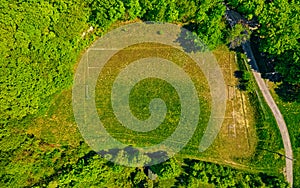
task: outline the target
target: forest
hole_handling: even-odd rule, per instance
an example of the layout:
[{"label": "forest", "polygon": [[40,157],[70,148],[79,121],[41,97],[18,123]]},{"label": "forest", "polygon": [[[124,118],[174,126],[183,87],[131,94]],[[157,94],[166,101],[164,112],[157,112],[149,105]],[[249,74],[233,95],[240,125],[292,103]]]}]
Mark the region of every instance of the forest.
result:
[{"label": "forest", "polygon": [[[45,115],[57,95],[72,87],[74,71],[74,67],[85,49],[114,26],[127,21],[154,21],[181,24],[199,36],[212,50],[221,45],[229,45],[235,36],[243,34],[229,27],[224,17],[227,6],[235,10],[259,25],[257,29],[252,31],[251,37],[257,40],[256,44],[260,53],[264,55],[271,63],[272,70],[280,74],[281,81],[281,95],[292,95],[293,101],[300,102],[300,0],[279,0],[275,1],[255,0],[191,0],[187,1],[177,0],[40,0],[0,0],[0,141],[0,162],[1,166],[0,177],[0,187],[44,187],[73,186],[80,187],[90,185],[124,187],[149,187],[158,186],[159,181],[163,182],[170,179],[179,187],[198,187],[202,185],[214,185],[218,187],[284,187],[288,186],[282,177],[274,177],[264,173],[244,171],[207,162],[185,159],[184,163],[172,159],[160,165],[151,167],[158,175],[158,181],[149,181],[143,168],[131,168],[116,165],[108,162],[89,150],[87,145],[81,140],[72,145],[68,144],[56,146],[38,138],[34,134],[30,134],[26,131],[33,119]],[[94,27],[92,32],[86,32],[90,27]],[[296,130],[294,134],[299,136],[300,130]],[[295,182],[295,186],[300,186],[300,182]]]}]

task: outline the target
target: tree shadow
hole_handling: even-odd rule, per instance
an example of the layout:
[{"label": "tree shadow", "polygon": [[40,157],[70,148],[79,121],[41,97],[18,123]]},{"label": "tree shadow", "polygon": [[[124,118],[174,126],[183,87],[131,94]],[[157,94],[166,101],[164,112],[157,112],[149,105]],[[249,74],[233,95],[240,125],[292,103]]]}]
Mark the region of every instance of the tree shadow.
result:
[{"label": "tree shadow", "polygon": [[153,162],[160,160],[163,160],[164,161],[168,159],[169,158],[166,152],[164,151],[156,151],[158,152],[148,153],[147,154]]},{"label": "tree shadow", "polygon": [[296,85],[292,85],[285,82],[282,82],[279,86],[279,87],[275,89],[275,91],[280,98],[285,102],[300,102],[300,86]]},{"label": "tree shadow", "polygon": [[245,71],[235,71],[234,74],[235,77],[238,78],[238,83],[236,87],[240,90],[243,91],[247,91],[249,88],[249,79],[245,79],[244,77]]},{"label": "tree shadow", "polygon": [[241,79],[243,74],[243,71],[235,71],[234,74],[235,77],[239,79]]},{"label": "tree shadow", "polygon": [[283,81],[282,80],[282,75],[281,77],[280,73],[274,72],[270,72],[272,73],[266,73],[262,74],[262,78],[267,79],[270,81],[275,83]]},{"label": "tree shadow", "polygon": [[183,48],[185,52],[189,53],[204,52],[209,50],[207,46],[203,43],[197,35],[196,33],[190,31],[195,31],[197,27],[197,24],[193,23],[189,23],[181,28],[181,30],[180,34],[175,42],[181,43],[180,44],[182,48]]},{"label": "tree shadow", "polygon": [[[104,156],[110,155],[111,157],[110,161],[114,161],[117,159],[118,155],[122,150],[127,154],[128,158],[127,160],[131,161],[132,160],[137,156],[140,154],[140,150],[137,149],[132,146],[128,146],[122,149],[120,148],[115,148],[107,150],[102,150],[97,152],[97,154],[98,154],[104,158],[106,157]],[[169,158],[167,152],[163,151],[156,151],[158,152],[146,153],[144,154],[148,157],[149,157],[151,161],[148,163],[144,164],[145,168],[147,166],[151,166],[151,165],[156,163],[157,162],[164,161],[168,159]]]}]

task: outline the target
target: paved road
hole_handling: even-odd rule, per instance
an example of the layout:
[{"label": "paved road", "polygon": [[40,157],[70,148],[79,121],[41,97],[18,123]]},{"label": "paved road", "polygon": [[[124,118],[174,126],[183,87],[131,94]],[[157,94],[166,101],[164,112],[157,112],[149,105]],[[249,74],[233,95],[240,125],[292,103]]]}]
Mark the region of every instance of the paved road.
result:
[{"label": "paved road", "polygon": [[[260,73],[254,56],[250,45],[249,41],[246,42],[242,44],[243,49],[247,56],[250,61],[251,69],[255,79],[262,93],[265,100],[269,106],[275,118],[281,134],[284,146],[286,159],[285,176],[288,182],[290,183],[291,187],[293,187],[293,155],[292,148],[288,131],[286,124],[282,115],[272,96],[271,95],[269,90],[267,86],[262,78]],[[232,27],[233,25],[243,18],[237,13],[233,11],[227,9],[226,13],[226,17]]]}]

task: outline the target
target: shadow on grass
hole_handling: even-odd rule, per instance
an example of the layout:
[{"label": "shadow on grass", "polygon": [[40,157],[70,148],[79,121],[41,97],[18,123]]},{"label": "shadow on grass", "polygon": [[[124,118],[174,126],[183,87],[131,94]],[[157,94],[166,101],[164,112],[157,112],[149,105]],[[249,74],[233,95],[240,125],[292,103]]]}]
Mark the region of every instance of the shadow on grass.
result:
[{"label": "shadow on grass", "polygon": [[179,37],[177,38],[176,42],[179,42],[180,44],[187,53],[197,52],[201,52],[208,51],[208,47],[200,40],[196,33],[195,33],[191,31],[195,31],[198,26],[198,25],[194,23],[189,23],[191,24],[186,25],[181,28],[181,32]]},{"label": "shadow on grass", "polygon": [[235,77],[238,78],[238,82],[239,81],[237,85],[237,88],[242,91],[249,91],[249,92],[253,91],[253,84],[251,80],[251,76],[250,74],[252,73],[245,71],[235,71],[234,74]]},{"label": "shadow on grass", "polygon": [[241,79],[243,75],[243,71],[235,71],[234,74],[235,77],[239,79]]},{"label": "shadow on grass", "polygon": [[[102,150],[96,153],[98,154],[104,158],[105,158],[106,155],[110,155],[111,156],[111,160],[114,161],[121,157],[125,157],[125,156],[127,157],[122,159],[124,160],[128,160],[130,164],[130,161],[134,161],[135,157],[137,157],[141,154],[139,150],[131,146],[128,146],[122,149],[117,148],[113,149],[109,149],[108,151]],[[169,158],[166,152],[164,151],[156,151],[158,152],[146,153],[145,152],[145,156],[149,158],[152,161],[148,162],[145,162],[144,166],[152,166],[150,165],[157,163],[155,162],[163,161],[167,160]],[[122,152],[123,149],[124,153],[124,154],[121,153],[122,154],[120,157],[120,152]]]},{"label": "shadow on grass", "polygon": [[280,98],[285,102],[300,102],[300,86],[298,85],[292,85],[285,82],[283,82],[283,83],[279,85],[279,87],[275,89],[275,91]]}]

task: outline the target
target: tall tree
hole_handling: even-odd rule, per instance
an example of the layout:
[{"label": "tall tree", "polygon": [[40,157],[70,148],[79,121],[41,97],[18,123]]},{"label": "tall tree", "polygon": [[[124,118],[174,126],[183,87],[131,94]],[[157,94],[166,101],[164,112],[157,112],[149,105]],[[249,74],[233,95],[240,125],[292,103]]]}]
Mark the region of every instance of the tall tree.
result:
[{"label": "tall tree", "polygon": [[93,25],[98,27],[104,31],[113,23],[124,16],[125,12],[125,8],[123,2],[120,0],[89,0],[89,5],[91,9],[90,21]]}]

